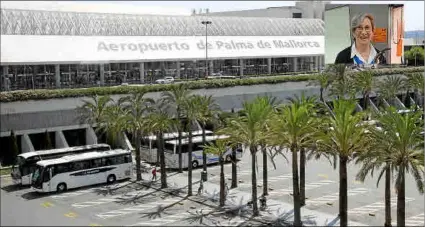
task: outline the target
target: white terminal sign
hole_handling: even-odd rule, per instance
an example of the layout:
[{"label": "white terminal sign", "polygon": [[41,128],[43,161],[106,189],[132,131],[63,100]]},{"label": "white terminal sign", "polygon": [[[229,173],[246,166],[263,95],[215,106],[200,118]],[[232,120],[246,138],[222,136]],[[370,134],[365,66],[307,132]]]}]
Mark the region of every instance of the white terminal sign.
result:
[{"label": "white terminal sign", "polygon": [[239,58],[280,57],[324,55],[324,36],[283,36],[279,37],[259,36],[208,36],[208,45],[203,36],[170,37],[170,36],[147,37],[122,36],[118,37],[82,36],[37,36],[15,35],[1,35],[1,53],[2,65],[9,63],[28,63],[47,62],[58,63],[62,62],[131,61],[189,60],[198,59],[204,59],[206,54],[206,47],[208,51],[208,57],[212,59]]}]

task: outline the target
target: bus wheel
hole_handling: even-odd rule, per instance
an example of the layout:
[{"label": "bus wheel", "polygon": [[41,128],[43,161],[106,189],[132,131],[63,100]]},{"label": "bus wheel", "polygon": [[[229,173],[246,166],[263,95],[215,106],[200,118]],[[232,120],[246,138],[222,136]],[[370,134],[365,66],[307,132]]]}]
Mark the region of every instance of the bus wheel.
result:
[{"label": "bus wheel", "polygon": [[197,168],[198,166],[198,162],[197,161],[193,161],[192,164],[192,168]]},{"label": "bus wheel", "polygon": [[227,163],[228,162],[231,162],[232,160],[230,155],[227,155],[225,159]]},{"label": "bus wheel", "polygon": [[114,183],[116,180],[116,179],[115,175],[112,174],[108,176],[107,181],[108,184]]},{"label": "bus wheel", "polygon": [[57,190],[58,193],[66,191],[67,187],[65,183],[60,183],[59,185],[58,183]]}]

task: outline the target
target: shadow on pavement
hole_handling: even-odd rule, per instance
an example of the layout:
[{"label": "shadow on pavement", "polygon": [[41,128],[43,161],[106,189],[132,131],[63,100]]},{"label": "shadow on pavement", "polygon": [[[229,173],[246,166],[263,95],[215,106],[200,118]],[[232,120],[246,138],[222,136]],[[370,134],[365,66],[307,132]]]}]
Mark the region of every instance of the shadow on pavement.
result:
[{"label": "shadow on pavement", "polygon": [[10,184],[12,185],[8,185],[1,188],[3,190],[7,192],[14,192],[26,189],[28,189],[31,187],[29,186],[23,186],[18,184],[14,185],[16,184]]}]

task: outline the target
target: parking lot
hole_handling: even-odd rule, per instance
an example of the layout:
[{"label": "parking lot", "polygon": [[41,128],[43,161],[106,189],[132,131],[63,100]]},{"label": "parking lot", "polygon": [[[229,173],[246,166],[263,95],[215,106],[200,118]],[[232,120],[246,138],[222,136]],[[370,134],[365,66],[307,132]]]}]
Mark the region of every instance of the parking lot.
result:
[{"label": "parking lot", "polygon": [[[218,226],[227,226],[246,225],[247,218],[223,216],[211,216],[203,220],[201,225],[197,214],[215,211],[218,204],[205,197],[194,196],[187,198],[187,188],[175,188],[177,182],[180,186],[187,183],[187,171],[181,174],[175,173],[168,173],[169,192],[160,190],[160,180],[151,183],[151,173],[143,173],[143,182],[135,182],[134,178],[129,181],[120,182],[112,185],[102,185],[72,190],[59,194],[38,194],[33,192],[28,188],[21,188],[13,186],[10,178],[1,178],[1,226],[8,226]],[[376,177],[367,179],[364,183],[357,182],[354,177],[359,167],[351,163],[348,171],[349,175],[348,190],[348,206],[349,220],[355,222],[372,226],[382,226],[384,222],[384,196],[383,181],[376,189]],[[317,160],[307,162],[306,179],[306,193],[307,199],[305,209],[327,214],[332,218],[338,214],[338,170],[334,170],[327,161]],[[269,205],[288,205],[290,210],[292,206],[292,184],[290,164],[281,158],[277,158],[276,163],[280,166],[276,169],[269,163],[269,200],[274,202]],[[406,226],[424,226],[424,196],[418,193],[413,179],[408,177],[406,181]],[[246,153],[238,165],[238,187],[235,191],[251,193],[251,182],[250,155]],[[219,165],[210,165],[208,169],[208,182],[218,186],[219,180]],[[202,168],[193,170],[193,192],[196,196]],[[258,195],[262,194],[262,162],[259,156]],[[396,222],[396,194],[392,192],[392,216],[393,226]],[[225,167],[226,180],[229,186],[231,178],[231,164],[227,163]],[[338,226],[337,219],[333,225]],[[320,227],[325,224],[316,224]],[[175,194],[170,194],[171,189]],[[213,191],[218,192],[218,188]]]}]

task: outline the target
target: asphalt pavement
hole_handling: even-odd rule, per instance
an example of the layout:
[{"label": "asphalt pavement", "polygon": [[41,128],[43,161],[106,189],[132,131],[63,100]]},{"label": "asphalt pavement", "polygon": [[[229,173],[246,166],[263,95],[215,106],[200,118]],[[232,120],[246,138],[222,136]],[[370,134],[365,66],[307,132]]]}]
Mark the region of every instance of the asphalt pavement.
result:
[{"label": "asphalt pavement", "polygon": [[[60,194],[36,194],[28,188],[14,187],[9,177],[1,178],[1,226],[218,226],[234,226],[245,224],[247,218],[238,216],[231,217],[225,216],[216,216],[212,218],[203,220],[201,225],[194,215],[216,210],[217,202],[203,196],[186,197],[186,189],[178,190],[181,186],[186,186],[187,172],[180,174],[171,171],[169,175],[169,190],[174,190],[175,195],[159,190],[159,175],[156,182],[150,182],[151,173],[143,173],[143,182],[126,181],[110,185],[101,185],[73,190]],[[338,170],[334,170],[327,160],[308,160],[306,172],[306,194],[308,199],[302,213],[314,216],[315,213],[332,218],[337,217],[338,211]],[[367,179],[364,183],[357,182],[354,177],[359,168],[350,163],[348,172],[349,176],[348,187],[349,192],[348,203],[350,222],[375,226],[384,226],[384,197],[383,182],[377,189],[376,184],[376,177]],[[282,205],[287,209],[291,209],[292,197],[291,165],[284,159],[279,157],[276,161],[277,170],[269,162],[269,203],[270,207]],[[418,193],[414,180],[409,176],[406,182],[406,226],[424,226],[424,197]],[[251,157],[249,153],[245,153],[238,165],[239,187],[230,191],[239,196],[244,195],[247,201],[251,191]],[[205,185],[211,195],[218,187],[220,170],[218,165],[208,166],[208,181]],[[259,196],[262,192],[262,159],[258,153],[258,192]],[[196,196],[202,168],[194,170],[193,176],[194,180],[193,191]],[[226,180],[230,188],[231,178],[231,164],[227,163],[225,167]],[[396,205],[393,200],[392,208],[393,223],[396,221]],[[338,220],[333,221],[327,220],[325,224],[338,226]],[[316,226],[324,226],[321,220]],[[292,157],[288,154],[289,162]]]}]

